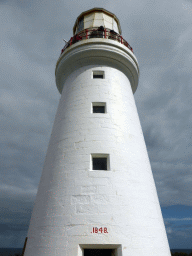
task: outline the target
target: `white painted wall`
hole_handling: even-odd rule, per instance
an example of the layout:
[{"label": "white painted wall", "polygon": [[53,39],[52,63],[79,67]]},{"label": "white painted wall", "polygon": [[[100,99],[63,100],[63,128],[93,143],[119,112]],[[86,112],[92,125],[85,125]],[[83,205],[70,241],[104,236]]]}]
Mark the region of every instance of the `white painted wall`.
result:
[{"label": "white painted wall", "polygon": [[[152,173],[144,140],[130,83],[127,77],[117,69],[105,66],[93,65],[80,68],[70,74],[65,83],[59,104],[48,149],[34,209],[29,230],[25,256],[43,256],[47,255],[58,256],[82,256],[80,245],[97,244],[99,249],[108,244],[121,245],[117,256],[170,256],[170,252]],[[110,171],[90,171],[90,157],[91,153],[99,153],[110,154]],[[91,113],[91,102],[106,102],[107,113],[103,114]],[[92,79],[92,70],[105,70],[105,79]],[[92,227],[107,227],[108,234],[92,234]]]}]

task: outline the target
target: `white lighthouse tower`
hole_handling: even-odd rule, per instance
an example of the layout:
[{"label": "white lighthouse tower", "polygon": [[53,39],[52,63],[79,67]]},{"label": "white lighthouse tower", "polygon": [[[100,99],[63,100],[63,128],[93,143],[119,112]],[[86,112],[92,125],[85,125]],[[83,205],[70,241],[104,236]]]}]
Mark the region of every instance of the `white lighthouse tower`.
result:
[{"label": "white lighthouse tower", "polygon": [[138,84],[139,69],[137,60],[130,46],[121,35],[121,30],[118,18],[110,12],[101,8],[95,8],[82,13],[77,19],[73,29],[74,35],[65,46],[56,64],[56,84],[61,96],[49,144],[42,175],[29,228],[24,256],[164,256],[170,256],[170,251],[147,151],[133,96]]}]

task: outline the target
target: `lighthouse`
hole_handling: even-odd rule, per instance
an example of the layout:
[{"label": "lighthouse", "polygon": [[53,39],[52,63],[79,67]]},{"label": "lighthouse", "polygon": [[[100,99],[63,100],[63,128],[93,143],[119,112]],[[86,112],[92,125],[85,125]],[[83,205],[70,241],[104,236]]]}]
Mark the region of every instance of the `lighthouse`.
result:
[{"label": "lighthouse", "polygon": [[61,96],[56,115],[48,148],[25,245],[24,256],[155,256],[170,256],[170,251],[154,180],[140,123],[133,95],[138,87],[139,70],[138,63],[132,48],[122,35],[120,23],[117,17],[112,13],[102,8],[94,8],[80,14],[77,18],[73,28],[73,34],[62,50],[56,65],[55,74],[57,87]]}]

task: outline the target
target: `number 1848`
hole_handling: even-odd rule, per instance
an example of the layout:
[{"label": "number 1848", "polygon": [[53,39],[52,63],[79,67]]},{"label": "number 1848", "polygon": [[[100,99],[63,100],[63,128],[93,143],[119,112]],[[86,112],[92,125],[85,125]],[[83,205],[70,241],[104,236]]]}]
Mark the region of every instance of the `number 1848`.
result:
[{"label": "number 1848", "polygon": [[92,233],[108,233],[107,228],[107,227],[102,228],[104,227],[96,228],[98,227],[93,227],[93,229]]}]

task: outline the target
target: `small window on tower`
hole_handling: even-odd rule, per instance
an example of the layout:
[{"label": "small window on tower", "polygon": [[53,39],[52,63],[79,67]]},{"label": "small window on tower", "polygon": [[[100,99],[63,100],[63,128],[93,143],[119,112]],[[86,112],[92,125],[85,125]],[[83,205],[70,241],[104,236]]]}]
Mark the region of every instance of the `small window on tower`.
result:
[{"label": "small window on tower", "polygon": [[93,71],[93,79],[104,79],[104,71]]},{"label": "small window on tower", "polygon": [[106,103],[102,102],[93,102],[92,105],[92,113],[106,113]]},{"label": "small window on tower", "polygon": [[105,113],[105,107],[103,106],[93,106],[93,113]]},{"label": "small window on tower", "polygon": [[[77,255],[82,256],[122,256],[122,245],[120,244],[81,244],[83,245],[79,245],[80,249],[80,253]],[[105,231],[101,231],[102,229],[103,228],[99,229],[98,233],[105,233]],[[107,229],[106,226],[104,229],[108,230]],[[93,228],[94,230],[98,228]],[[93,233],[97,233],[95,232],[93,231]]]},{"label": "small window on tower", "polygon": [[115,250],[113,249],[84,249],[84,256],[111,256],[116,255]]},{"label": "small window on tower", "polygon": [[91,165],[92,163],[92,168],[90,169],[95,170],[101,170],[106,171],[104,170],[109,170],[109,155],[107,154],[92,154],[91,158],[92,162]]}]

